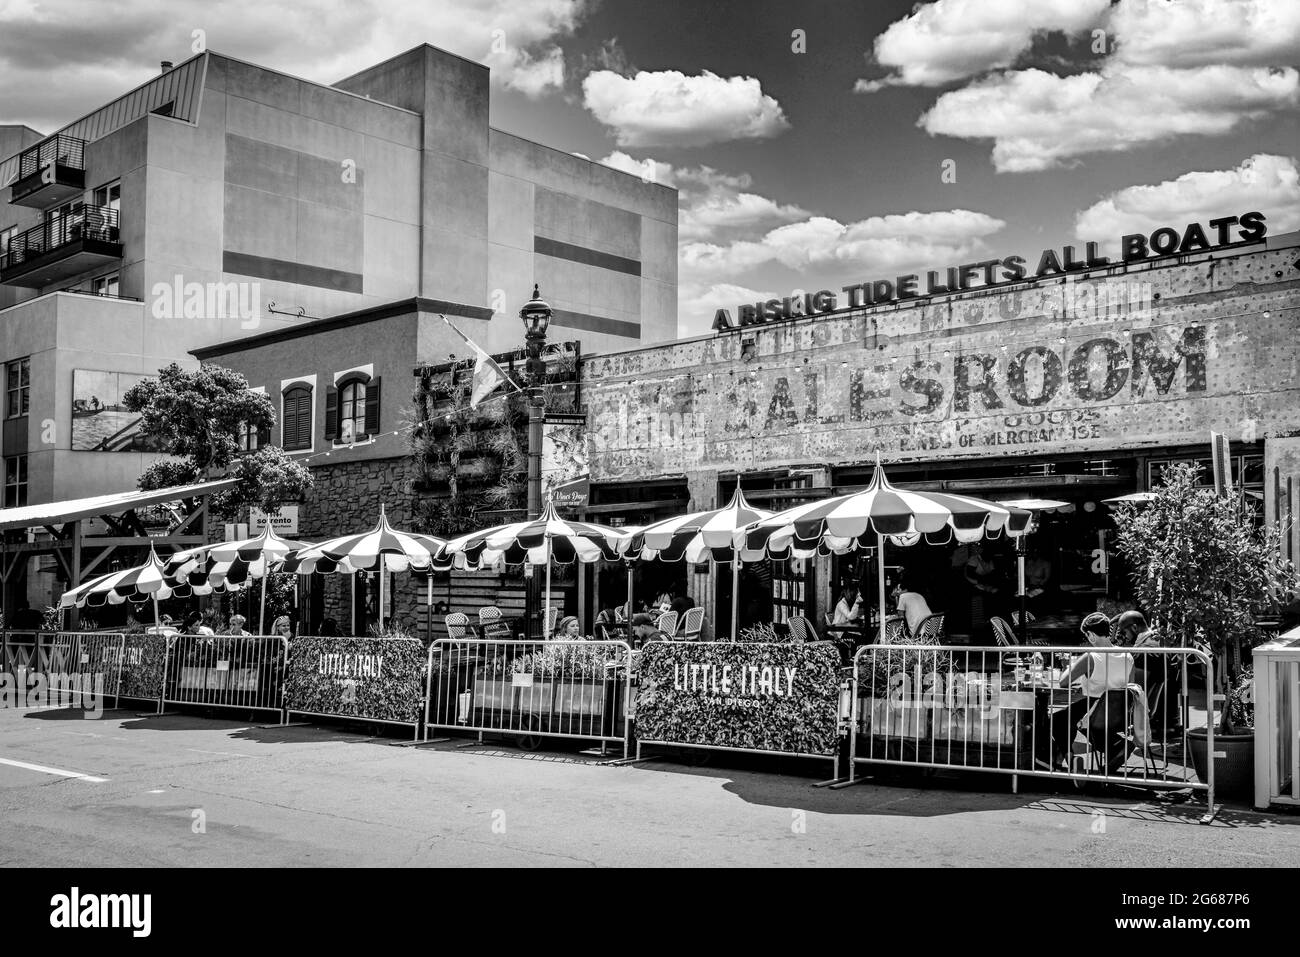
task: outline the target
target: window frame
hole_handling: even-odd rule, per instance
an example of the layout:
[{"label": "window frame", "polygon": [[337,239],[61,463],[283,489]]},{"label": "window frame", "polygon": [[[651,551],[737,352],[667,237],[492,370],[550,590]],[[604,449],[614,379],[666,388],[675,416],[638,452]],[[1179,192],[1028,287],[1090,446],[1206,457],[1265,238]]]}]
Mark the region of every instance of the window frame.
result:
[{"label": "window frame", "polygon": [[[4,366],[5,382],[5,420],[18,418],[28,415],[30,408],[30,387],[31,383],[30,356],[24,356],[6,362]],[[10,387],[10,370],[18,366],[19,384],[15,387]],[[19,406],[24,405],[21,399],[26,398],[25,406],[19,411],[14,411],[14,394],[19,396]],[[23,381],[23,370],[26,370],[26,382]]]},{"label": "window frame", "polygon": [[27,504],[28,496],[29,470],[28,454],[5,456],[5,472],[3,502],[5,508],[23,507]]},{"label": "window frame", "polygon": [[[282,380],[280,392],[280,445],[284,451],[292,453],[310,452],[314,450],[315,442],[316,386],[316,377],[313,376]],[[286,403],[291,393],[306,392],[308,414],[307,441],[305,445],[290,446],[286,439],[286,426],[289,420],[286,410]]]}]

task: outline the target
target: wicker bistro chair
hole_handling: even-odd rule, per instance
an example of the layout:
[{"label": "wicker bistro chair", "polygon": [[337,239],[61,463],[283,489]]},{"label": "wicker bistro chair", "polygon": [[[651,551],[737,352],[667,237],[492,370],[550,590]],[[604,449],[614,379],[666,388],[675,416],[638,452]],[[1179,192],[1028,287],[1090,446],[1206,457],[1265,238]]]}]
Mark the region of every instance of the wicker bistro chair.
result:
[{"label": "wicker bistro chair", "polygon": [[504,620],[501,610],[497,606],[492,605],[479,608],[478,616],[481,634],[486,639],[499,639],[511,637],[510,627]]},{"label": "wicker bistro chair", "polygon": [[996,644],[1000,646],[1016,646],[1020,643],[1015,633],[1008,622],[1001,617],[993,616],[990,620]]},{"label": "wicker bistro chair", "polygon": [[1011,612],[1012,617],[1012,621],[1017,628],[1021,628],[1026,623],[1036,620],[1036,616],[1032,612],[1026,611],[1025,616],[1025,621],[1023,624],[1020,619],[1020,612],[1017,610]]},{"label": "wicker bistro chair", "polygon": [[[1156,774],[1157,764],[1149,746],[1141,748],[1136,741],[1134,714],[1141,707],[1140,686],[1130,683],[1124,691],[1125,709],[1121,724],[1107,727],[1103,703],[1098,704],[1084,724],[1082,746],[1071,744],[1070,770],[1077,775],[1107,775],[1121,778],[1129,775],[1128,758],[1136,754],[1143,762],[1143,774]],[[1095,720],[1098,713],[1104,715],[1101,721]]]},{"label": "wicker bistro chair", "polygon": [[944,627],[944,613],[930,615],[921,622],[913,639],[916,643],[927,644],[933,643],[941,644],[945,636]]},{"label": "wicker bistro chair", "polygon": [[676,636],[679,616],[677,612],[670,611],[661,614],[656,621],[655,626],[662,634],[669,636]]},{"label": "wicker bistro chair", "polygon": [[555,630],[560,614],[560,608],[553,605],[545,612],[543,627],[543,635],[547,638],[551,638]]},{"label": "wicker bistro chair", "polygon": [[448,639],[461,640],[474,637],[468,616],[463,613],[452,613],[445,616],[444,623]]},{"label": "wicker bistro chair", "polygon": [[820,640],[812,624],[803,616],[791,616],[787,622],[792,638],[799,642],[810,642]]},{"label": "wicker bistro chair", "polygon": [[705,616],[705,610],[701,608],[691,608],[686,611],[683,617],[681,626],[682,630],[681,639],[690,641],[699,640],[702,633]]}]

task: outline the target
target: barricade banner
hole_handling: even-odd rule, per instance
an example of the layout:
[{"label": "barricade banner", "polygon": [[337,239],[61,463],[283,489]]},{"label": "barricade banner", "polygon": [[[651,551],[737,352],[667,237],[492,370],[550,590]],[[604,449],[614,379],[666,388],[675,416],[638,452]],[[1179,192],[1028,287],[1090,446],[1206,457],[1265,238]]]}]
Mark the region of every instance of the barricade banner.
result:
[{"label": "barricade banner", "polygon": [[289,712],[410,724],[421,723],[426,683],[427,657],[423,643],[415,639],[340,637],[300,637],[290,642],[285,681],[285,706]]},{"label": "barricade banner", "polygon": [[639,742],[690,745],[726,749],[831,757],[836,754],[840,737],[838,718],[841,659],[837,647],[831,642],[700,642],[652,641],[643,647],[638,664],[639,685],[636,702],[636,728]]}]

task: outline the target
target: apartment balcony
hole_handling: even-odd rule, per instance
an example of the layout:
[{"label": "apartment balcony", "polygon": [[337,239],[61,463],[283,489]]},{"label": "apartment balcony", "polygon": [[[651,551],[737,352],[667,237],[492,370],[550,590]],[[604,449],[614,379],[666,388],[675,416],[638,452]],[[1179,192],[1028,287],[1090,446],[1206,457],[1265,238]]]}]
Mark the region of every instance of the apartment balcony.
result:
[{"label": "apartment balcony", "polygon": [[0,284],[36,288],[61,282],[93,269],[110,266],[121,261],[123,250],[120,235],[118,209],[93,205],[75,204],[69,212],[53,217],[14,236],[7,250],[0,257]]},{"label": "apartment balcony", "polygon": [[85,191],[84,140],[62,134],[57,134],[19,153],[18,179],[11,186],[11,204],[46,209],[80,197]]}]

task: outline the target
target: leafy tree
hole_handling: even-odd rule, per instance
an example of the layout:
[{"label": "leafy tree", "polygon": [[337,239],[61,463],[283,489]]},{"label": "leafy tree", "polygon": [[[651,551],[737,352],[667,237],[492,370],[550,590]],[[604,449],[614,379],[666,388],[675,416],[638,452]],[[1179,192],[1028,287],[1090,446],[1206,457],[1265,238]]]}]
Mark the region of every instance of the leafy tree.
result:
[{"label": "leafy tree", "polygon": [[1188,462],[1168,468],[1150,503],[1125,506],[1116,511],[1117,546],[1128,563],[1137,601],[1168,645],[1189,646],[1200,643],[1227,661],[1227,687],[1234,690],[1241,676],[1240,648],[1256,646],[1265,637],[1256,622],[1297,591],[1297,571],[1281,554],[1282,530],[1277,526],[1258,526],[1240,497],[1222,496],[1198,483],[1202,467]]},{"label": "leafy tree", "polygon": [[125,408],[141,415],[141,433],[157,440],[165,451],[176,458],[158,461],[145,470],[137,484],[142,491],[198,482],[220,475],[237,479],[235,487],[211,497],[208,504],[215,517],[232,521],[243,509],[254,505],[269,511],[301,497],[313,487],[311,471],[277,447],[265,447],[252,452],[241,452],[240,437],[246,426],[268,431],[275,423],[275,407],[267,395],[251,392],[243,375],[216,365],[204,365],[196,370],[187,370],[174,363],[160,370],[157,378],[140,381],[123,396]]}]

